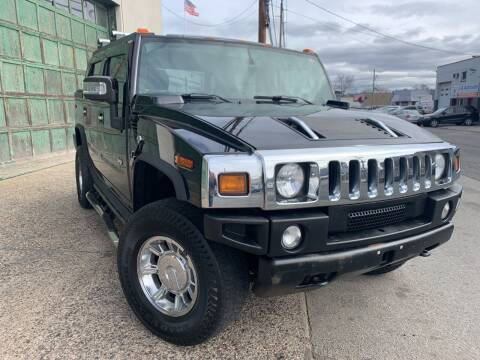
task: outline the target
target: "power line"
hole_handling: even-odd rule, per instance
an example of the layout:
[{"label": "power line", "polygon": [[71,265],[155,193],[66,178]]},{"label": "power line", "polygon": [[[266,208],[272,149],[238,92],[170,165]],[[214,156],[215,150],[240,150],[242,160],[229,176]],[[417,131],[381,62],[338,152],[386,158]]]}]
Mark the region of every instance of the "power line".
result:
[{"label": "power line", "polygon": [[[241,18],[243,19],[239,19],[244,15],[256,5],[257,1],[258,0],[254,0],[246,8],[236,15],[220,23],[215,24],[211,24],[201,23],[189,20],[187,20],[181,15],[177,13],[171,9],[162,4],[163,8],[173,15],[181,19],[190,23],[198,26],[209,27],[215,27],[227,25],[230,25],[241,21],[245,19]],[[248,14],[245,18],[249,17],[253,14],[248,13]]]},{"label": "power line", "polygon": [[427,46],[415,43],[395,37],[395,36],[390,35],[380,32],[362,24],[356,22],[341,15],[329,10],[322,6],[310,0],[304,0],[307,2],[321,10],[327,13],[357,26],[385,38],[399,42],[407,45],[425,49],[428,50],[441,52],[448,53],[456,55],[461,55],[472,56],[474,55],[454,51]]},{"label": "power line", "polygon": [[[277,35],[275,19],[274,4],[273,5],[274,1],[275,0],[271,0],[270,3],[271,7],[271,11],[272,19],[270,22],[270,24],[273,24],[273,28],[275,43],[277,42]],[[274,46],[275,46],[275,44],[271,44]]]},{"label": "power line", "polygon": [[[323,22],[318,20],[318,19],[312,17],[295,11],[290,9],[285,9],[286,12],[305,18],[313,21],[318,24],[321,24],[326,27],[330,29],[337,35],[344,35],[338,33],[338,29],[327,22]],[[384,51],[384,49],[368,42],[359,39],[355,37],[352,37],[353,40],[368,46]],[[361,33],[371,37],[376,37],[375,35],[362,32]],[[334,23],[337,25],[341,28],[345,29],[349,29],[348,28],[337,23]],[[279,6],[276,7],[279,8]]]}]

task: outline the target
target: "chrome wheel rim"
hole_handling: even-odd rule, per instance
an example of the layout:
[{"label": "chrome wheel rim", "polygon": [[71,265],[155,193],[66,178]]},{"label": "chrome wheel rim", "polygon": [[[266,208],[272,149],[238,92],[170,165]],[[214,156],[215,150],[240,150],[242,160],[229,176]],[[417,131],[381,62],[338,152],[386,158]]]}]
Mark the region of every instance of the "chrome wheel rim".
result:
[{"label": "chrome wheel rim", "polygon": [[137,259],[137,272],[139,281],[144,294],[153,306],[162,313],[173,317],[177,317],[187,314],[194,306],[197,298],[198,288],[198,278],[195,267],[190,257],[182,246],[172,238],[164,236],[155,236],[146,240],[139,251]]}]

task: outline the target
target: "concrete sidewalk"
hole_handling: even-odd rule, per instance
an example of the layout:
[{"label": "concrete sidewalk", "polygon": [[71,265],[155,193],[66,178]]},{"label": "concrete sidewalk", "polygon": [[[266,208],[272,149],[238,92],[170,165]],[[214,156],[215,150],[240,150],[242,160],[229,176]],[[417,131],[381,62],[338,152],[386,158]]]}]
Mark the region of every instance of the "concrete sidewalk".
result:
[{"label": "concrete sidewalk", "polygon": [[73,162],[0,182],[0,319],[0,359],[75,358],[91,358],[208,359],[304,359],[309,350],[309,342],[306,335],[305,302],[303,294],[271,299],[250,298],[240,320],[219,336],[197,347],[182,348],[171,345],[154,336],[138,321],[129,308],[121,290],[116,270],[115,250],[98,215],[92,210],[80,209],[76,198]]},{"label": "concrete sidewalk", "polygon": [[480,210],[479,182],[464,177],[465,191],[454,239],[434,252],[433,257],[415,259],[396,272],[380,277],[358,277],[341,279],[325,288],[311,293],[270,299],[250,297],[240,320],[214,339],[197,347],[180,348],[161,341],[146,330],[130,311],[121,291],[116,271],[115,251],[97,214],[80,208],[76,199],[73,164],[69,163],[0,182],[0,353],[0,359],[61,358],[143,358],[294,359],[454,359],[480,359],[480,267],[478,259],[480,226],[475,213]]}]

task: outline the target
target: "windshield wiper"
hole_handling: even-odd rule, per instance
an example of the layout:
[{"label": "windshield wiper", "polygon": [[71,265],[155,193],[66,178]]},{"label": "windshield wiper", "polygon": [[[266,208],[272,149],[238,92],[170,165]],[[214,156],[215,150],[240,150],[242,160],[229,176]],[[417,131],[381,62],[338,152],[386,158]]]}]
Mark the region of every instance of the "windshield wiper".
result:
[{"label": "windshield wiper", "polygon": [[188,94],[183,94],[181,95],[184,100],[188,99],[193,100],[213,100],[227,103],[231,103],[231,101],[218,95],[213,94],[195,93],[186,93]]},{"label": "windshield wiper", "polygon": [[256,100],[270,100],[273,102],[285,102],[296,103],[300,100],[307,104],[311,105],[313,104],[312,102],[301,97],[295,96],[288,96],[276,95],[274,96],[254,96],[255,101]]}]

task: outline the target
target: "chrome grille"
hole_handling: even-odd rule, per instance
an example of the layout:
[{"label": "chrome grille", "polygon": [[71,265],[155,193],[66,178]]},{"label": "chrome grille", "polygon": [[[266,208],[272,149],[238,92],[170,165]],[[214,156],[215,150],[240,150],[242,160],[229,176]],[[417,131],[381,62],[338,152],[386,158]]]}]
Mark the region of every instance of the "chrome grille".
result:
[{"label": "chrome grille", "polygon": [[[410,193],[415,193],[422,189],[428,189],[432,186],[434,170],[433,172],[432,156],[428,155],[424,156],[403,156],[381,159],[354,160],[346,161],[330,161],[328,167],[328,188],[329,201],[335,202],[344,199],[354,200],[365,199],[373,199],[379,197],[383,197],[387,198],[396,194],[399,195]],[[450,180],[446,179],[448,183],[451,179],[451,170],[446,172]],[[322,196],[322,191],[320,191],[320,199]]]},{"label": "chrome grille", "polygon": [[400,204],[392,206],[374,209],[354,211],[348,213],[347,224],[347,231],[358,231],[372,229],[400,223],[404,221],[407,217],[406,204]]},{"label": "chrome grille", "polygon": [[[325,206],[394,199],[447,187],[459,176],[452,171],[452,159],[455,148],[445,143],[435,144],[387,146],[370,146],[360,147],[316,149],[296,156],[295,152],[271,151],[259,151],[265,165],[266,188],[265,209],[275,209],[285,207],[302,207]],[[289,162],[307,163],[319,170],[314,172],[314,179],[310,178],[307,183],[306,196],[299,202],[290,201],[284,205],[276,196],[274,182],[274,167]],[[434,159],[437,153],[445,154],[447,158],[447,169],[444,178],[436,181],[434,177],[435,171]]]}]

